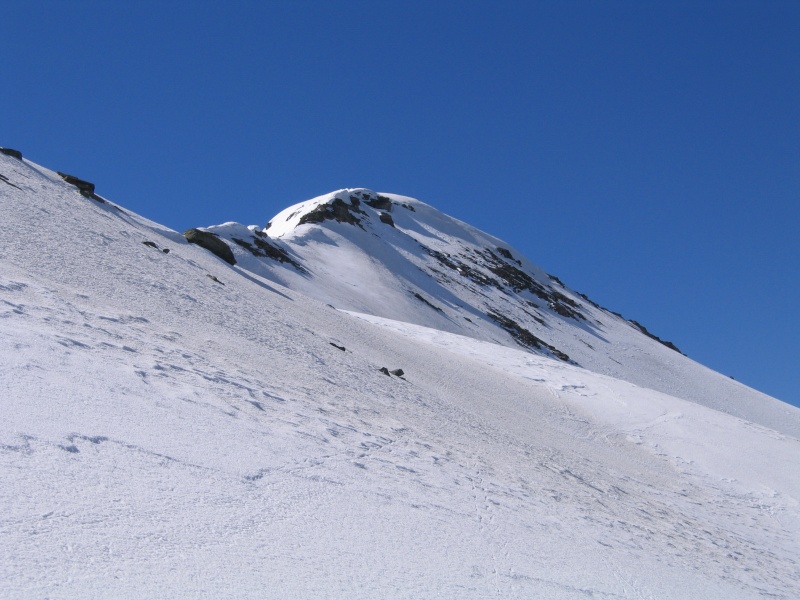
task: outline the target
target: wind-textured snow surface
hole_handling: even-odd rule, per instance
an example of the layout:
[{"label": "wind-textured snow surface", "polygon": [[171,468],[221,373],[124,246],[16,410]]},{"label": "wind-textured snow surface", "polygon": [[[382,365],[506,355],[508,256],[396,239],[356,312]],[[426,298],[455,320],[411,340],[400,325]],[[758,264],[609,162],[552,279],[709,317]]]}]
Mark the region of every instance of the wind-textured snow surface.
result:
[{"label": "wind-textured snow surface", "polygon": [[[566,344],[570,335],[535,336],[571,358],[559,359],[546,347],[524,348],[481,315],[499,299],[469,279],[488,299],[481,306],[431,285],[428,270],[390,274],[406,260],[422,257],[400,234],[413,228],[435,252],[437,237],[470,231],[480,248],[497,243],[430,213],[424,204],[391,195],[393,226],[370,216],[359,224],[327,220],[272,225],[274,239],[233,223],[220,227],[223,239],[262,240],[285,252],[284,262],[254,255],[234,241],[235,267],[178,234],[100,198],[88,197],[47,169],[0,154],[0,433],[0,598],[723,598],[800,598],[800,514],[798,410],[708,371],[589,304],[578,303],[593,336],[607,337],[592,361]],[[660,373],[661,349],[673,360],[663,371],[683,374],[687,400],[659,391],[658,379],[631,382],[633,368],[620,365],[626,377],[603,375],[603,352],[623,363],[625,343],[632,358]],[[536,314],[553,329],[572,333],[570,321],[543,303]],[[404,278],[411,303],[404,305],[386,290]],[[372,258],[354,249],[363,233],[375,239]],[[391,260],[378,224],[398,233]],[[454,324],[449,329],[413,291],[439,307]],[[529,274],[543,275],[505,244]],[[342,285],[319,285],[326,268]],[[378,371],[381,367],[404,370],[403,378]],[[520,316],[511,301],[502,316]],[[423,307],[436,318],[420,324]]]}]

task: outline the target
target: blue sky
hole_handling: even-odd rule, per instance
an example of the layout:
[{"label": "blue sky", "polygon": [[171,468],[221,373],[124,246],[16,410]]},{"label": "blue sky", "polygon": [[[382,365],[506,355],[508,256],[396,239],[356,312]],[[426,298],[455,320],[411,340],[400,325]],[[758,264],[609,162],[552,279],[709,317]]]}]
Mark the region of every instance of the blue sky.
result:
[{"label": "blue sky", "polygon": [[308,2],[30,1],[4,4],[0,26],[4,47],[0,70],[0,145],[21,149],[30,160],[96,182],[98,193],[176,230],[231,221],[262,225],[285,206],[343,187],[362,187],[414,196],[503,239],[570,286],[675,343],[692,358],[778,398],[800,404],[800,2],[459,2],[367,1]]}]

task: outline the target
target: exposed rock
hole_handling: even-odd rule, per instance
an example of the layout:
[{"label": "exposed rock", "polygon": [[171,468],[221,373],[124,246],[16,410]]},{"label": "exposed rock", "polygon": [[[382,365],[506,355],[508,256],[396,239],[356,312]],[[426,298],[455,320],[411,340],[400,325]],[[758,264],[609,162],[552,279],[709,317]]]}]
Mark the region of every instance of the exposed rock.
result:
[{"label": "exposed rock", "polygon": [[585,320],[585,316],[576,308],[580,307],[577,302],[550,287],[546,287],[522,270],[504,261],[494,254],[491,249],[487,248],[482,252],[476,252],[484,259],[486,268],[499,277],[516,293],[526,290],[547,302],[549,307],[559,315],[577,320]]},{"label": "exposed rock", "polygon": [[366,198],[365,203],[373,208],[384,211],[391,212],[392,208],[392,202],[388,197],[377,195],[378,196]]},{"label": "exposed rock", "polygon": [[17,150],[9,148],[4,148],[0,147],[0,153],[13,157],[19,160],[22,160],[22,153]]},{"label": "exposed rock", "polygon": [[529,348],[538,349],[546,348],[551,354],[564,361],[571,361],[568,355],[542,340],[510,318],[504,316],[490,311],[486,315],[495,321],[513,337],[521,345]]},{"label": "exposed rock", "polygon": [[308,272],[283,249],[266,241],[269,237],[265,234],[255,231],[260,237],[253,236],[251,243],[240,238],[232,238],[235,243],[251,252],[255,256],[269,258],[276,260],[282,263],[287,263],[293,265],[299,272],[306,273]]},{"label": "exposed rock", "polygon": [[[432,249],[423,245],[422,249],[444,266],[456,272],[460,275],[482,286],[493,287],[506,293],[512,292],[516,294],[527,291],[545,301],[550,309],[561,316],[578,320],[586,320],[585,316],[578,310],[580,306],[576,301],[548,285],[544,286],[523,270],[501,258],[490,249],[476,250],[466,249],[472,256],[464,256],[465,261],[456,256]],[[497,248],[500,254],[519,264],[508,250]],[[490,276],[484,271],[489,271],[500,280]],[[436,269],[428,268],[435,273],[439,273]]]},{"label": "exposed rock", "polygon": [[81,195],[94,200],[104,203],[106,201],[95,194],[95,184],[68,174],[60,172],[57,172],[66,182],[77,187]]},{"label": "exposed rock", "polygon": [[394,222],[390,214],[389,214],[385,212],[381,212],[380,214],[379,212],[379,218],[382,223],[387,224],[393,227],[394,227]]},{"label": "exposed rock", "polygon": [[432,249],[426,246],[421,247],[431,256],[437,260],[446,267],[453,270],[476,283],[483,286],[492,286],[501,289],[500,283],[496,280],[475,269],[468,264],[460,260],[442,252]]},{"label": "exposed rock", "polygon": [[346,351],[346,348],[343,346],[337,345],[337,344],[333,342],[329,342],[331,346],[332,346],[342,351]]},{"label": "exposed rock", "polygon": [[642,325],[636,321],[632,320],[627,321],[632,324],[640,331],[644,334],[652,339],[673,350],[681,354],[684,354],[671,342],[662,340],[658,337],[650,332]]},{"label": "exposed rock", "polygon": [[394,375],[398,377],[403,378],[404,372],[402,369],[395,369],[390,371],[387,367],[383,367],[378,370],[382,373],[383,373],[388,376]]},{"label": "exposed rock", "polygon": [[224,286],[224,285],[226,285],[213,275],[209,274],[207,274],[207,277],[213,281],[220,284]]},{"label": "exposed rock", "polygon": [[513,261],[519,265],[521,266],[521,262],[513,257],[513,256],[509,250],[505,248],[499,247],[497,249],[499,254],[505,258]]},{"label": "exposed rock", "polygon": [[147,246],[155,249],[160,250],[167,255],[170,251],[171,250],[167,248],[161,248],[155,243],[151,241],[143,241],[142,243]]},{"label": "exposed rock", "polygon": [[436,306],[426,299],[423,296],[416,292],[412,294],[419,300],[433,309],[439,312],[443,312],[443,311],[440,307]]},{"label": "exposed rock", "polygon": [[577,292],[577,295],[590,304],[596,308],[607,311],[608,310],[604,308],[597,303],[590,299],[587,295],[583,293]]},{"label": "exposed rock", "polygon": [[[490,249],[474,251],[476,258],[466,262],[454,256],[423,246],[425,251],[443,265],[476,283],[483,286],[489,286],[506,292],[505,285],[517,294],[523,291],[527,291],[546,301],[550,309],[562,316],[579,320],[585,320],[585,316],[578,310],[579,304],[560,292],[544,286],[538,282],[524,271],[500,258]],[[471,265],[478,265],[499,277],[500,281],[488,275],[481,269]],[[501,254],[511,256],[510,252],[505,249]]]},{"label": "exposed rock", "polygon": [[302,216],[299,221],[300,225],[308,223],[319,223],[329,220],[357,225],[363,229],[361,225],[361,218],[356,215],[361,214],[366,214],[359,208],[360,200],[354,195],[350,195],[350,204],[347,204],[339,198],[335,198],[332,202],[319,205],[319,206]]},{"label": "exposed rock", "polygon": [[87,194],[89,195],[94,194],[95,188],[95,184],[65,173],[57,172],[67,183],[74,185],[79,189],[82,194]]},{"label": "exposed rock", "polygon": [[236,265],[236,260],[230,247],[216,235],[210,232],[202,231],[195,228],[187,229],[183,234],[189,243],[198,245],[208,250],[231,265]]}]

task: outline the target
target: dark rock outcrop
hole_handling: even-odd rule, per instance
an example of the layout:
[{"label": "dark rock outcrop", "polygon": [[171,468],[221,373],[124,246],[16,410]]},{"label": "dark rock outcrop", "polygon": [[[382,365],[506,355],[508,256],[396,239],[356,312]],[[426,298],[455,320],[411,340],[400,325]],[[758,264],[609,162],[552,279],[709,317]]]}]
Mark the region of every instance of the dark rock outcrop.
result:
[{"label": "dark rock outcrop", "polygon": [[17,150],[9,148],[4,148],[0,147],[0,153],[13,157],[19,160],[22,160],[22,153]]},{"label": "dark rock outcrop", "polygon": [[335,198],[332,202],[319,205],[319,206],[302,216],[299,221],[300,225],[308,223],[319,223],[329,220],[340,222],[361,226],[361,217],[357,215],[365,215],[364,211],[360,207],[360,199],[354,195],[350,195],[350,204],[346,204],[341,198]]},{"label": "dark rock outcrop", "polygon": [[378,195],[376,196],[370,196],[364,200],[366,204],[376,209],[391,212],[392,208],[392,201],[387,197]]},{"label": "dark rock outcrop", "polygon": [[380,372],[388,376],[389,376],[393,375],[403,379],[404,371],[401,369],[395,369],[390,371],[387,367],[383,367],[379,369]]},{"label": "dark rock outcrop", "polygon": [[521,265],[520,261],[514,258],[510,251],[506,248],[498,247],[497,250],[500,255],[509,260],[513,261],[519,265]]},{"label": "dark rock outcrop", "polygon": [[255,235],[252,237],[252,241],[248,241],[240,238],[232,238],[235,243],[251,252],[255,256],[265,258],[270,258],[279,262],[290,264],[302,273],[307,273],[307,270],[291,257],[285,250],[266,241],[269,238],[263,232],[255,231]]},{"label": "dark rock outcrop", "polygon": [[194,228],[186,230],[183,234],[189,243],[198,245],[208,250],[231,265],[235,265],[236,261],[231,248],[215,234]]},{"label": "dark rock outcrop", "polygon": [[487,248],[482,252],[478,251],[478,255],[482,258],[487,269],[497,276],[516,293],[527,291],[547,302],[549,308],[561,316],[578,320],[585,320],[585,316],[578,310],[579,306],[577,302],[560,292],[538,282],[524,271],[511,264],[497,256],[491,249]]},{"label": "dark rock outcrop", "polygon": [[57,172],[66,182],[77,187],[81,195],[100,202],[105,202],[104,200],[95,194],[95,184],[66,173]]},{"label": "dark rock outcrop", "polygon": [[627,321],[636,327],[636,328],[648,337],[677,352],[683,354],[672,342],[666,341],[661,339],[657,336],[648,331],[643,325],[634,320]]},{"label": "dark rock outcrop", "polygon": [[546,349],[554,356],[564,361],[571,361],[568,355],[542,340],[510,318],[504,316],[493,312],[488,312],[486,315],[496,322],[504,329],[522,346],[534,349]]},{"label": "dark rock outcrop", "polygon": [[443,310],[439,307],[433,304],[420,294],[414,291],[413,296],[417,299],[438,312],[443,312]]},{"label": "dark rock outcrop", "polygon": [[483,286],[489,286],[501,289],[501,284],[495,279],[474,268],[465,262],[449,254],[436,250],[430,248],[426,246],[422,246],[423,250],[438,261],[444,266],[456,272],[477,284]]},{"label": "dark rock outcrop", "polygon": [[381,212],[380,214],[379,212],[379,218],[382,223],[390,225],[390,226],[394,227],[394,222],[390,214],[385,212]]},{"label": "dark rock outcrop", "polygon": [[160,250],[167,255],[170,251],[171,250],[167,248],[160,248],[157,244],[153,242],[148,240],[149,241],[143,241],[142,243],[147,246],[155,249]]},{"label": "dark rock outcrop", "polygon": [[90,195],[94,194],[95,188],[95,184],[81,179],[69,174],[58,172],[59,175],[68,183],[76,186],[82,194],[86,195]]}]

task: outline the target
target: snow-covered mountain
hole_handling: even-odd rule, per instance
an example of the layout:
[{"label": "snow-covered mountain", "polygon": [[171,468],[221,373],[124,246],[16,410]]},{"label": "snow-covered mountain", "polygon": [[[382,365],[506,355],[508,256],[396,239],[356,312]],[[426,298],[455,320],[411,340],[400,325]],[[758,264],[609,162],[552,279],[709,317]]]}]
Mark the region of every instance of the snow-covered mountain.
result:
[{"label": "snow-covered mountain", "polygon": [[225,242],[226,259],[251,272],[343,310],[420,325],[546,356],[688,400],[800,437],[800,422],[797,411],[784,411],[785,404],[754,391],[681,355],[677,347],[654,336],[645,327],[599,306],[587,297],[566,287],[558,277],[548,274],[507,243],[451,217],[422,202],[407,197],[352,188],[332,193],[287,208],[272,219],[264,229],[233,223],[203,228]]},{"label": "snow-covered mountain", "polygon": [[550,277],[509,245],[412,199],[348,189],[283,210],[266,229],[229,224],[178,233],[126,210],[96,193],[92,185],[4,152],[0,154],[0,537],[0,598],[162,597],[301,598],[795,598],[800,596],[800,411],[710,371]]}]

